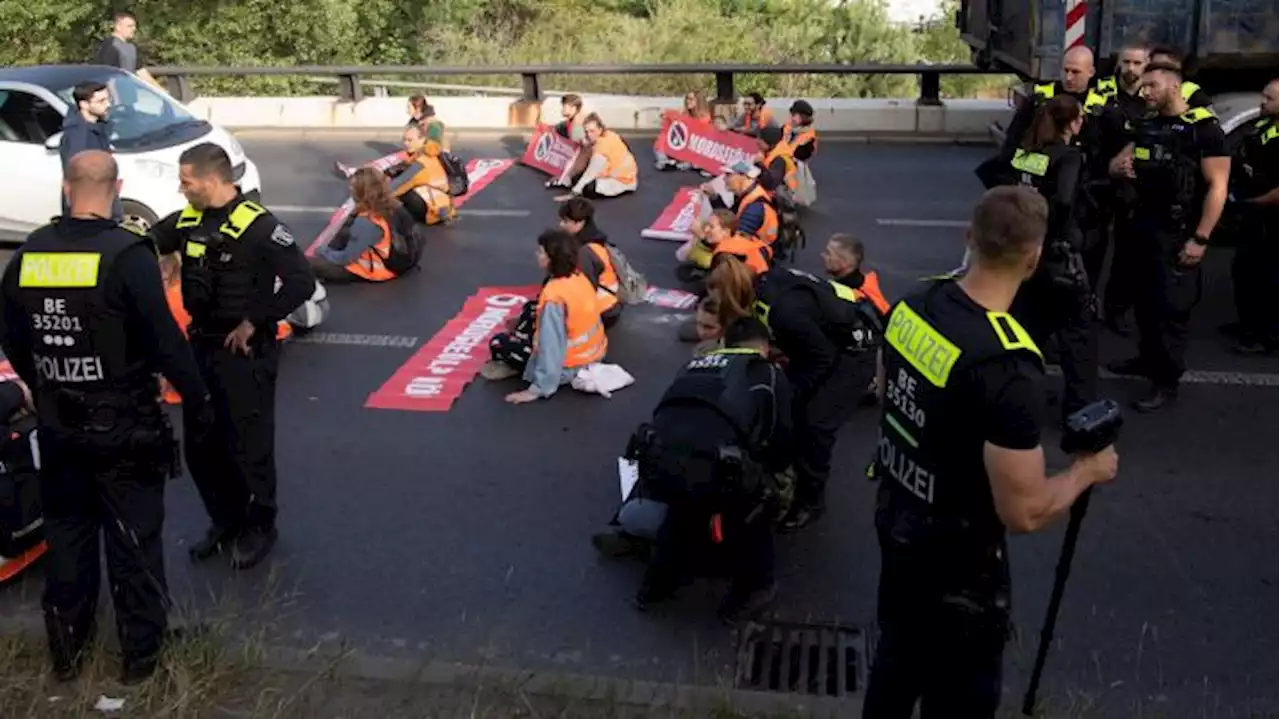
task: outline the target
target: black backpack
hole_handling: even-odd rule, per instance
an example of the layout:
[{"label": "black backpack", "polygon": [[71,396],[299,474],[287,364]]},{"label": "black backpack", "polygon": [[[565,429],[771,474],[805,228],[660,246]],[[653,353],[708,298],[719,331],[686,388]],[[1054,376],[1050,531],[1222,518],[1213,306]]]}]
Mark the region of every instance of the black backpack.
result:
[{"label": "black backpack", "polygon": [[448,194],[452,197],[464,196],[469,190],[469,178],[464,161],[456,155],[446,151],[442,151],[439,157],[445,171],[448,183]]},{"label": "black backpack", "polygon": [[35,430],[35,419],[26,417],[11,425],[0,426],[4,436],[0,438],[0,556],[11,558],[17,557],[43,540],[43,520],[40,499],[39,478],[32,446]]},{"label": "black backpack", "polygon": [[390,224],[391,234],[390,253],[383,263],[386,268],[401,277],[419,266],[426,243],[426,227],[413,220],[406,210],[401,209]]}]

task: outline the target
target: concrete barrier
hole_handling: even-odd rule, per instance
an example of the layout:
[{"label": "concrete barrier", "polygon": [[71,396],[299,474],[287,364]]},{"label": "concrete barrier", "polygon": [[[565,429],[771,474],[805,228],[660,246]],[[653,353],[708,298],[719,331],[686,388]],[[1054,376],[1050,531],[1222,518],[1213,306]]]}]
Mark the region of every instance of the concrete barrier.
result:
[{"label": "concrete barrier", "polygon": [[[823,133],[929,139],[988,140],[987,127],[995,120],[1006,120],[1011,111],[1005,100],[951,100],[940,106],[922,106],[911,100],[889,99],[810,99],[815,111],[815,124]],[[407,117],[405,98],[367,98],[357,103],[343,102],[334,97],[206,97],[194,100],[188,108],[199,117],[229,129],[346,129],[387,130],[403,128]],[[662,111],[680,106],[681,98],[633,96],[585,96],[587,111],[598,113],[608,127],[625,132],[651,132],[659,129]],[[513,128],[513,100],[509,98],[475,97],[440,97],[431,99],[439,118],[452,130],[496,130]],[[560,119],[560,98],[551,96],[541,104],[542,121],[554,123]],[[793,99],[772,97],[767,104],[784,117]]]}]

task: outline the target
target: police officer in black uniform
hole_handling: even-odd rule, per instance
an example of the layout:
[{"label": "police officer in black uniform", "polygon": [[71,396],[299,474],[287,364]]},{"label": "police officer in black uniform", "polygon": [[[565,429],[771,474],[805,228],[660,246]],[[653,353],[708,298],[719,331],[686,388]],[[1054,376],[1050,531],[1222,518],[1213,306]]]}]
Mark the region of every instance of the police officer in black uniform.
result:
[{"label": "police officer in black uniform", "polygon": [[1134,139],[1111,163],[1112,174],[1136,180],[1137,193],[1134,222],[1136,251],[1140,253],[1139,298],[1135,308],[1140,336],[1138,357],[1109,366],[1116,373],[1143,376],[1153,380],[1152,393],[1134,405],[1141,412],[1157,411],[1175,397],[1182,373],[1191,312],[1201,294],[1200,262],[1227,200],[1230,163],[1225,137],[1216,117],[1207,109],[1190,107],[1182,92],[1182,72],[1177,66],[1151,61],[1144,74],[1144,95],[1155,114],[1136,125]]},{"label": "police officer in black uniform", "polygon": [[[1033,85],[1030,97],[1019,106],[1006,132],[1002,152],[1010,156],[1018,147],[1033,121],[1036,112],[1044,103],[1057,96],[1064,94],[1071,95],[1081,102],[1087,114],[1092,115],[1101,111],[1106,103],[1106,97],[1097,91],[1092,85],[1095,74],[1094,54],[1089,48],[1081,46],[1068,50],[1063,57],[1062,80],[1054,82]],[[1094,144],[1093,123],[1087,123],[1079,140],[1090,147]]]},{"label": "police officer in black uniform", "polygon": [[288,228],[263,207],[245,198],[233,183],[231,162],[223,148],[206,142],[185,150],[179,159],[181,189],[190,205],[159,222],[152,231],[162,252],[182,252],[182,300],[192,319],[189,336],[197,361],[214,397],[216,429],[200,442],[187,434],[187,463],[212,522],[210,530],[189,551],[195,561],[211,557],[232,541],[232,565],[242,570],[256,565],[270,552],[276,540],[275,390],[279,358],[276,324],[313,295],[316,279]]},{"label": "police officer in black uniform", "polygon": [[1212,97],[1196,83],[1185,78],[1188,72],[1184,64],[1183,54],[1177,49],[1171,46],[1156,45],[1151,48],[1149,54],[1149,62],[1174,66],[1183,72],[1184,77],[1179,86],[1179,93],[1191,108],[1201,108],[1212,109]]},{"label": "police officer in black uniform", "polygon": [[795,500],[780,529],[785,532],[797,531],[825,512],[825,489],[838,430],[851,418],[875,373],[875,354],[883,324],[875,305],[859,291],[831,280],[824,280],[794,268],[774,268],[757,278],[755,313],[772,331],[775,345],[787,358],[786,373],[794,392],[794,451],[796,477]]},{"label": "police officer in black uniform", "polygon": [[1026,187],[999,187],[987,192],[976,208],[969,232],[970,268],[961,280],[941,279],[893,307],[885,333],[881,382],[883,411],[873,475],[879,482],[875,519],[882,553],[878,616],[880,634],[863,709],[865,719],[908,719],[920,701],[922,719],[993,717],[1001,695],[1002,654],[1009,626],[1010,584],[1005,532],[1035,532],[1066,511],[1084,489],[1114,477],[1118,461],[1113,449],[1076,460],[1067,472],[1047,478],[1040,436],[1043,403],[1041,355],[1032,338],[1007,312],[1021,283],[1036,272],[1049,214],[1043,197]]},{"label": "police officer in black uniform", "polygon": [[[754,616],[773,600],[775,593],[772,532],[775,516],[769,478],[788,464],[791,392],[785,377],[768,359],[770,334],[759,320],[749,317],[733,321],[725,331],[725,348],[691,360],[673,382],[656,407],[651,423],[641,427],[632,443],[639,457],[643,497],[666,504],[667,514],[656,536],[650,564],[636,602],[639,609],[669,598],[693,576],[696,558],[706,546],[721,549],[723,562],[705,555],[703,564],[726,565],[733,582],[718,611],[722,619],[732,624]],[[600,548],[600,537],[592,540]]]},{"label": "police officer in black uniform", "polygon": [[193,429],[211,422],[207,390],[166,302],[155,251],[148,239],[109,220],[118,189],[116,163],[107,152],[89,150],[77,154],[70,162],[63,182],[70,213],[33,232],[8,264],[2,280],[2,347],[17,373],[32,389],[37,410],[42,504],[49,547],[43,605],[52,661],[57,678],[68,681],[78,675],[88,642],[93,638],[100,579],[99,530],[105,538],[107,566],[123,660],[123,681],[138,682],[154,673],[166,626],[167,593],[161,540],[166,475],[177,475],[177,447],[159,399],[159,372],[169,379],[181,394]]},{"label": "police officer in black uniform", "polygon": [[1278,131],[1277,126],[1277,80],[1272,80],[1263,91],[1259,117],[1235,151],[1232,164],[1231,209],[1239,219],[1240,230],[1237,249],[1231,266],[1238,322],[1236,350],[1243,353],[1275,353],[1277,348],[1277,283],[1276,268],[1278,263],[1277,196]]}]

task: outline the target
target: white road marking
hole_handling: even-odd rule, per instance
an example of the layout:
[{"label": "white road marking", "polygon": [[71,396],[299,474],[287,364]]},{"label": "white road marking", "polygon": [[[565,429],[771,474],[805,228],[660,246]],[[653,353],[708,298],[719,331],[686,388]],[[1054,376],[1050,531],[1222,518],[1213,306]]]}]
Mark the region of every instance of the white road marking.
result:
[{"label": "white road marking", "polygon": [[[484,217],[528,217],[532,215],[532,211],[516,209],[469,209],[463,208],[458,210],[459,216]],[[332,215],[337,207],[284,205],[273,205],[268,208],[275,213],[286,214],[311,214]]]},{"label": "white road marking", "polygon": [[[1187,384],[1197,384],[1239,386],[1262,386],[1273,387],[1280,386],[1280,376],[1270,373],[1188,370],[1182,377],[1181,382]],[[1142,381],[1148,381],[1144,378],[1127,375],[1119,375],[1104,369],[1099,369],[1099,378],[1109,380],[1120,379]],[[1061,369],[1055,365],[1048,367],[1047,373],[1056,376],[1061,376]]]},{"label": "white road marking", "polygon": [[317,344],[377,347],[411,348],[417,345],[418,337],[393,335],[340,333],[326,332],[310,332],[297,335],[293,341],[304,344]]},{"label": "white road marking", "polygon": [[968,221],[956,220],[940,220],[920,219],[898,218],[877,218],[876,223],[883,226],[902,226],[936,228],[966,228],[970,225]]}]

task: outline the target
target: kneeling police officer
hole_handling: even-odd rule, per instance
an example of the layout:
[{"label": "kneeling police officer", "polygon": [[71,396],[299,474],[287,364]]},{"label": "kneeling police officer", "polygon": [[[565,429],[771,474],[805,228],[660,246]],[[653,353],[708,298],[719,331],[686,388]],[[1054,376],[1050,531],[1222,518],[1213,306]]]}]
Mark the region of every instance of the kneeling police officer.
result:
[{"label": "kneeling police officer", "polygon": [[[651,421],[638,429],[627,452],[640,464],[640,480],[632,498],[665,505],[665,515],[655,535],[648,570],[637,598],[638,609],[672,597],[677,590],[693,578],[697,556],[705,563],[723,562],[733,581],[718,613],[730,624],[755,615],[769,604],[775,595],[772,531],[776,515],[771,474],[785,469],[790,413],[789,386],[781,371],[766,359],[769,351],[769,332],[757,319],[746,317],[731,323],[725,334],[726,347],[688,362],[658,404]],[[628,526],[625,504],[620,516],[625,533]],[[635,530],[633,537],[648,533]]]},{"label": "kneeling police officer", "polygon": [[216,144],[206,143],[186,149],[179,158],[180,186],[190,205],[159,222],[152,231],[163,254],[182,251],[181,283],[184,307],[192,317],[189,334],[196,359],[214,397],[215,430],[197,442],[187,427],[187,464],[213,524],[202,539],[190,548],[193,560],[210,558],[232,541],[232,565],[239,570],[253,567],[265,558],[276,542],[275,390],[279,359],[276,325],[311,297],[316,283],[308,262],[287,227],[263,207],[245,198],[232,180],[232,167],[226,152]]},{"label": "kneeling police officer", "polygon": [[969,235],[970,269],[959,281],[943,279],[894,306],[886,328],[881,386],[883,411],[873,476],[880,481],[875,518],[882,554],[878,615],[880,634],[862,715],[868,719],[909,719],[920,700],[922,717],[994,717],[1001,693],[1002,654],[1009,625],[1010,586],[1005,531],[1034,532],[1068,510],[1084,489],[1115,477],[1118,459],[1113,448],[1077,458],[1066,472],[1047,478],[1039,431],[1044,414],[1043,359],[1032,338],[1007,312],[1021,284],[1037,270],[1049,212],[1045,200],[1031,188],[1006,186],[987,191],[975,210]]},{"label": "kneeling police officer", "polygon": [[159,372],[178,389],[193,428],[210,423],[207,390],[167,304],[155,252],[148,239],[109,220],[118,189],[116,163],[107,152],[84,151],[71,158],[63,184],[70,213],[33,232],[11,260],[3,276],[0,342],[14,369],[32,390],[37,417],[42,507],[49,550],[43,606],[52,662],[58,680],[77,677],[94,631],[100,579],[99,532],[104,536],[107,567],[123,658],[123,682],[141,681],[155,672],[166,626],[167,593],[161,540],[166,475],[178,475],[177,446],[160,402]]},{"label": "kneeling police officer", "polygon": [[773,268],[757,280],[755,314],[771,329],[775,346],[787,357],[786,374],[794,390],[794,450],[796,477],[795,499],[781,530],[794,532],[825,512],[825,488],[838,429],[852,417],[876,372],[876,354],[883,326],[879,312],[865,294],[835,281],[823,280],[795,268]]}]

